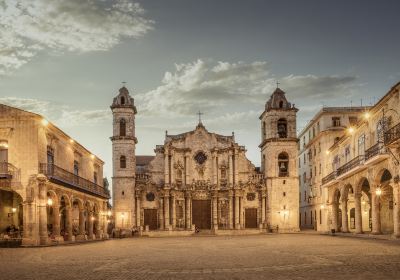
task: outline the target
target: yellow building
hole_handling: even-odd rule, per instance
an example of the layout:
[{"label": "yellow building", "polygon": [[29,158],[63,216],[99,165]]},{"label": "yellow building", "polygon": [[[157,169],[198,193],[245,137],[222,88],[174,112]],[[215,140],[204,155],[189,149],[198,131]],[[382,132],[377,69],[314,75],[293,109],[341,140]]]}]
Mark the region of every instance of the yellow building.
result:
[{"label": "yellow building", "polygon": [[58,128],[39,115],[4,105],[0,105],[0,235],[4,238],[22,238],[22,244],[29,245],[41,245],[58,242],[91,239],[99,239],[105,237],[105,231],[107,224],[107,202],[109,198],[109,191],[103,187],[103,161],[97,157]]}]

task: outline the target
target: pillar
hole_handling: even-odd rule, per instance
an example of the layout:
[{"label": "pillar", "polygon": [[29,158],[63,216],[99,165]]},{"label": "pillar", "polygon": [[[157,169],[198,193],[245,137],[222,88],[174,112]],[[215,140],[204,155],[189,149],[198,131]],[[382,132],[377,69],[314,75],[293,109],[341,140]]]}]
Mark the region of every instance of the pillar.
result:
[{"label": "pillar", "polygon": [[59,205],[57,204],[53,206],[53,234],[55,237],[59,237],[60,235],[60,216]]},{"label": "pillar", "polygon": [[170,213],[169,199],[169,195],[167,192],[164,196],[164,221],[165,229],[169,229],[170,223],[170,218],[169,211]]},{"label": "pillar", "polygon": [[48,243],[47,221],[47,192],[46,179],[44,178],[38,178],[39,184],[39,240],[41,245],[44,245]]},{"label": "pillar", "polygon": [[165,185],[169,185],[170,181],[169,183],[169,159],[168,152],[167,149],[164,153],[164,177]]},{"label": "pillar", "polygon": [[399,185],[397,184],[396,183],[393,187],[393,217],[394,231],[394,235],[397,239],[398,238],[400,237],[400,215],[399,210],[400,212],[399,201]]},{"label": "pillar", "polygon": [[175,229],[176,227],[176,198],[175,193],[172,193],[171,196],[171,201],[172,205],[171,209],[172,223],[172,228]]},{"label": "pillar", "polygon": [[355,201],[355,232],[359,234],[362,233],[363,233],[362,226],[362,218],[361,199],[362,195],[361,193],[357,193],[354,195]]},{"label": "pillar", "polygon": [[229,170],[229,174],[228,181],[231,186],[235,186],[233,184],[233,170],[232,155],[230,151],[228,157]]},{"label": "pillar", "polygon": [[240,229],[239,210],[240,212],[239,207],[239,197],[237,193],[235,193],[235,229]]},{"label": "pillar", "polygon": [[80,210],[79,213],[79,235],[85,236],[84,235],[86,234],[85,229],[85,210]]},{"label": "pillar", "polygon": [[262,193],[261,202],[261,217],[262,227],[265,228],[266,224],[266,219],[265,215],[266,211],[266,200],[265,193]]},{"label": "pillar", "polygon": [[94,225],[93,220],[94,216],[91,214],[89,214],[88,219],[88,239],[93,239],[93,227]]},{"label": "pillar", "polygon": [[334,202],[332,202],[331,206],[331,210],[332,220],[331,229],[335,230],[337,233],[339,229],[338,220],[338,203]]},{"label": "pillar", "polygon": [[230,190],[229,195],[229,205],[228,222],[228,227],[229,229],[233,229],[233,220],[234,216],[233,209],[233,202],[234,204],[233,198],[233,194]]},{"label": "pillar", "polygon": [[244,225],[244,213],[243,200],[243,196],[240,196],[239,199],[239,209],[240,213],[239,216],[240,224],[240,228],[245,228]]},{"label": "pillar", "polygon": [[375,188],[373,188],[373,190],[371,193],[371,203],[372,211],[371,209],[372,223],[372,234],[382,234],[381,230],[380,211],[380,207],[379,196],[377,196],[375,192]]},{"label": "pillar", "polygon": [[213,225],[213,229],[216,230],[218,229],[218,194],[216,191],[213,195],[212,200],[212,214],[213,220],[212,218]]},{"label": "pillar", "polygon": [[346,233],[349,232],[348,222],[347,199],[348,198],[343,198],[341,202],[342,206],[341,208],[342,212],[342,232]]},{"label": "pillar", "polygon": [[163,202],[163,197],[160,197],[159,202],[159,226],[162,231],[164,228],[164,219]]},{"label": "pillar", "polygon": [[24,214],[23,221],[23,239],[22,241],[23,245],[38,245],[37,242],[38,241],[36,237],[35,230],[37,225],[36,222],[36,218],[35,203],[26,201],[23,204],[23,216]]},{"label": "pillar", "polygon": [[136,193],[136,226],[139,227],[141,226],[141,200],[140,193]]},{"label": "pillar", "polygon": [[191,203],[191,198],[190,193],[186,193],[186,204],[185,208],[186,220],[186,228],[187,230],[191,230],[191,211],[190,207]]},{"label": "pillar", "polygon": [[72,208],[71,206],[67,206],[65,211],[66,215],[66,227],[67,241],[72,241],[73,230],[72,227],[73,227],[72,222]]}]

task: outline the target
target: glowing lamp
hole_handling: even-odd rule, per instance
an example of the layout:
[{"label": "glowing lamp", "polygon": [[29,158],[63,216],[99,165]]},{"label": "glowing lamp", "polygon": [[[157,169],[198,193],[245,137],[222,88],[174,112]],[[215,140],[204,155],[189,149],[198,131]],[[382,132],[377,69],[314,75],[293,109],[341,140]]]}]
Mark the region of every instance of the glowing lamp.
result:
[{"label": "glowing lamp", "polygon": [[50,198],[48,198],[47,203],[50,207],[51,206],[53,205],[53,200]]},{"label": "glowing lamp", "polygon": [[16,213],[17,209],[16,208],[12,208],[12,213]]},{"label": "glowing lamp", "polygon": [[41,122],[43,126],[47,126],[49,122],[48,121],[47,119],[43,118],[41,121]]},{"label": "glowing lamp", "polygon": [[379,196],[383,193],[382,192],[381,188],[377,188],[376,191],[376,195]]}]

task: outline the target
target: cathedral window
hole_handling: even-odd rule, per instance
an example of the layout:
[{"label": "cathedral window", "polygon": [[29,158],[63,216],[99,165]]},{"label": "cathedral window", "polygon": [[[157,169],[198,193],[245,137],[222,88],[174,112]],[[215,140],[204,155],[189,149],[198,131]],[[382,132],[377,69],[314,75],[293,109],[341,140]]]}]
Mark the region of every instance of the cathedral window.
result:
[{"label": "cathedral window", "polygon": [[286,119],[279,119],[278,122],[277,126],[278,132],[279,139],[280,138],[287,138],[287,123]]},{"label": "cathedral window", "polygon": [[155,200],[155,196],[154,193],[150,192],[146,194],[146,200],[150,202],[154,201]]},{"label": "cathedral window", "polygon": [[289,168],[289,161],[288,154],[284,152],[283,152],[279,154],[278,159],[279,177],[286,177],[288,176]]},{"label": "cathedral window", "polygon": [[125,119],[121,119],[120,122],[120,136],[126,136],[126,123]]},{"label": "cathedral window", "polygon": [[126,157],[125,156],[121,156],[120,159],[120,168],[126,168]]},{"label": "cathedral window", "polygon": [[202,165],[207,159],[207,156],[202,152],[198,152],[195,156],[194,158],[198,164]]}]

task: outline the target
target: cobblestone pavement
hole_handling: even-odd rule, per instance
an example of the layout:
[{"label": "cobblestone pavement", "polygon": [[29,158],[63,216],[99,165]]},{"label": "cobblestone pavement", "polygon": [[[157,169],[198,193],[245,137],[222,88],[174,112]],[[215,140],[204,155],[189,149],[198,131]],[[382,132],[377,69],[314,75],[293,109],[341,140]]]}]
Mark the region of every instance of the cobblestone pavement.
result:
[{"label": "cobblestone pavement", "polygon": [[77,279],[231,279],[400,279],[400,245],[399,241],[376,240],[326,236],[310,234],[283,234],[278,235],[195,237],[144,238],[124,239],[57,247],[0,249],[0,279],[44,279],[48,280]]}]

